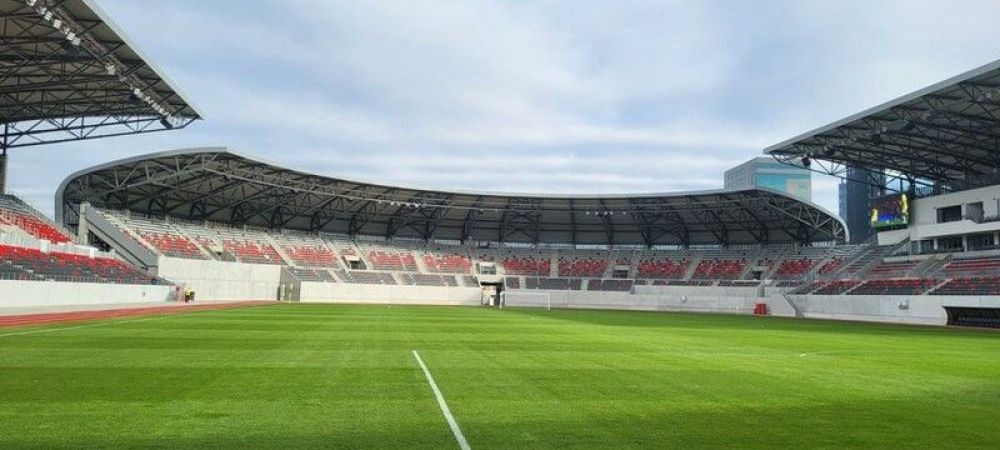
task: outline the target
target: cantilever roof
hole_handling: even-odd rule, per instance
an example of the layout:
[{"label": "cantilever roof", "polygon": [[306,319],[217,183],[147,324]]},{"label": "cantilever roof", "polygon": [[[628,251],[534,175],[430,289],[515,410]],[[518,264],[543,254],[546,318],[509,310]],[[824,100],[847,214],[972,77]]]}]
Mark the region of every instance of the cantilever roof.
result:
[{"label": "cantilever roof", "polygon": [[91,0],[7,0],[0,3],[0,121],[4,126],[0,147],[8,148],[125,134],[132,134],[184,127],[202,117],[189,100],[128,38]]},{"label": "cantilever roof", "polygon": [[768,147],[765,152],[781,159],[808,157],[815,160],[875,169],[889,169],[914,178],[951,185],[967,183],[983,177],[994,177],[1000,165],[1000,61],[996,61],[867,110]]},{"label": "cantilever roof", "polygon": [[772,190],[754,189],[623,195],[571,195],[513,194],[435,190],[375,184],[307,173],[245,156],[224,148],[199,148],[149,154],[104,164],[72,174],[60,185],[56,200],[57,219],[70,226],[77,225],[80,204],[86,202],[98,207],[195,221],[210,220],[242,225],[356,235],[456,240],[613,245],[700,245],[782,243],[845,240],[847,231],[839,218],[815,205]]}]

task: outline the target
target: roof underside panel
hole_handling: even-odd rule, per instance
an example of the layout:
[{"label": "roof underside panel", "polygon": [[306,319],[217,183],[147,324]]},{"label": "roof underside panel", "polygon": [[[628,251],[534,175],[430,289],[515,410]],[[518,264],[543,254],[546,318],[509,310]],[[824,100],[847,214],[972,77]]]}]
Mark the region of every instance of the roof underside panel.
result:
[{"label": "roof underside panel", "polygon": [[622,196],[549,196],[435,191],[377,185],[313,175],[246,158],[223,149],[202,149],[155,154],[116,162],[75,174],[66,180],[57,195],[57,214],[64,223],[75,226],[80,203],[88,202],[97,207],[196,221],[217,221],[238,225],[393,238],[440,239],[475,241],[615,245],[693,245],[791,243],[843,240],[845,232],[841,221],[820,208],[773,191],[760,190],[700,192],[677,194]]},{"label": "roof underside panel", "polygon": [[998,61],[834,123],[767,148],[766,152],[780,159],[791,161],[803,157],[835,163],[872,169],[889,169],[914,179],[959,186],[968,183],[995,182],[1000,160],[1000,61]]},{"label": "roof underside panel", "polygon": [[0,147],[8,148],[185,127],[200,116],[191,105],[96,7],[87,0],[5,0],[0,2],[0,122],[4,128]]}]

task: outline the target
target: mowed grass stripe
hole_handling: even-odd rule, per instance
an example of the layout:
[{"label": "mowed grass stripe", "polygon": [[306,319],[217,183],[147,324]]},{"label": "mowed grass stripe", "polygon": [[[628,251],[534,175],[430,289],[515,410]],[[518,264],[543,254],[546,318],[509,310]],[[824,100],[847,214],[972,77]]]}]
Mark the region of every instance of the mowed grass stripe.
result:
[{"label": "mowed grass stripe", "polygon": [[416,348],[433,364],[433,377],[447,393],[447,405],[459,414],[463,433],[476,448],[992,448],[1000,437],[1000,334],[958,330],[721,316],[592,311],[549,311],[380,306],[277,305],[221,311],[196,312],[145,322],[119,321],[115,324],[0,338],[0,447],[35,448],[177,448],[455,448],[455,438],[444,426],[434,397],[410,352]]}]

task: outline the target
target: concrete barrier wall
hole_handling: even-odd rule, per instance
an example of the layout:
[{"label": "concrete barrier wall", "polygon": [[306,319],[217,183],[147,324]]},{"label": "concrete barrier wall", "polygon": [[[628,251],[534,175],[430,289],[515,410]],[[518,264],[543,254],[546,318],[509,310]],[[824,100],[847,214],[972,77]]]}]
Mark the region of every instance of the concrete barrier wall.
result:
[{"label": "concrete barrier wall", "polygon": [[163,303],[173,299],[174,286],[133,285],[36,281],[24,281],[2,280],[0,284],[0,308],[17,307],[97,305],[147,303]]},{"label": "concrete barrier wall", "polygon": [[398,285],[366,285],[342,283],[331,283],[301,282],[300,301],[306,303],[352,303],[385,304],[440,305],[479,305],[481,300],[481,288],[453,287],[438,287]]},{"label": "concrete barrier wall", "polygon": [[640,286],[635,288],[635,294],[623,292],[568,291],[518,290],[505,291],[507,305],[513,307],[544,307],[579,309],[605,309],[659,311],[677,311],[737,314],[751,314],[755,304],[758,300],[755,288],[715,287],[648,286]]},{"label": "concrete barrier wall", "polygon": [[160,256],[158,275],[179,285],[186,285],[195,291],[196,300],[276,300],[281,277],[281,265],[264,265],[208,260],[196,260],[164,257]]},{"label": "concrete barrier wall", "polygon": [[845,296],[789,296],[789,300],[796,305],[805,318],[867,321],[936,325],[945,325],[947,321],[945,306],[983,307],[1000,308],[1000,297],[956,296]]},{"label": "concrete barrier wall", "polygon": [[783,296],[776,290],[769,290],[764,298],[758,298],[755,289],[748,288],[662,286],[664,287],[637,287],[635,294],[615,292],[513,290],[505,292],[507,305],[515,307],[559,308],[697,312],[733,314],[751,314],[756,303],[764,302],[773,316],[931,325],[945,325],[947,321],[946,306],[1000,308],[1000,297],[952,296]]}]

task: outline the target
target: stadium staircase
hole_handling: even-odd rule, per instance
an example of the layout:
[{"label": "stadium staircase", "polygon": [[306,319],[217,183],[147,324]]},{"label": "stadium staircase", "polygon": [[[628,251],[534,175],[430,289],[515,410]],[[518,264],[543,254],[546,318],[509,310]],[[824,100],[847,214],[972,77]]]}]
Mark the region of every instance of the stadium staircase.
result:
[{"label": "stadium staircase", "polygon": [[943,279],[948,277],[944,269],[955,260],[951,254],[944,254],[942,255],[931,255],[928,259],[929,261],[927,265],[921,269],[919,276],[933,278]]},{"label": "stadium staircase", "polygon": [[37,238],[32,235],[19,227],[11,224],[0,222],[0,235],[5,235],[15,237],[19,240],[30,241],[37,241]]},{"label": "stadium staircase", "polygon": [[173,230],[179,235],[185,238],[194,244],[196,248],[200,251],[203,256],[208,259],[217,259],[215,254],[209,249],[200,241],[193,236],[188,233],[181,227],[173,226],[172,224],[171,229]]},{"label": "stadium staircase", "polygon": [[826,264],[829,264],[834,262],[838,256],[834,254],[832,254],[824,258],[818,260],[810,270],[805,273],[803,277],[803,281],[810,281],[819,277],[820,272]]},{"label": "stadium staircase", "polygon": [[322,248],[327,250],[335,255],[334,262],[334,270],[344,268],[344,262],[340,255],[327,239],[320,238],[319,242]]},{"label": "stadium staircase", "polygon": [[777,271],[785,257],[791,250],[791,248],[786,248],[769,255],[763,252],[751,266],[752,267],[760,267],[765,266],[766,268],[762,275],[762,279],[771,279],[776,271]]},{"label": "stadium staircase", "polygon": [[436,273],[429,270],[426,265],[423,256],[424,252],[415,256],[414,261],[416,265],[418,272],[423,274]]},{"label": "stadium staircase", "polygon": [[275,251],[282,260],[282,265],[289,266],[296,265],[295,260],[288,255],[280,244],[272,237],[270,233],[261,233],[262,241],[270,245]]},{"label": "stadium staircase", "polygon": [[88,227],[86,231],[92,233],[99,239],[114,247],[118,256],[127,262],[139,268],[149,270],[158,266],[158,258],[159,254],[148,242],[140,241],[136,233],[129,233],[125,225],[111,214],[107,214],[88,205],[81,205],[81,214],[85,216]]},{"label": "stadium staircase", "polygon": [[943,266],[942,259],[950,260],[950,255],[945,255],[939,258],[938,255],[930,255],[922,260],[915,266],[911,269],[907,275],[908,277],[921,278],[931,278],[932,274],[936,273],[939,268]]},{"label": "stadium staircase", "polygon": [[696,272],[698,267],[700,263],[703,259],[703,257],[700,253],[696,253],[691,256],[688,267],[684,275],[681,279],[681,281],[690,281],[693,277]]}]

